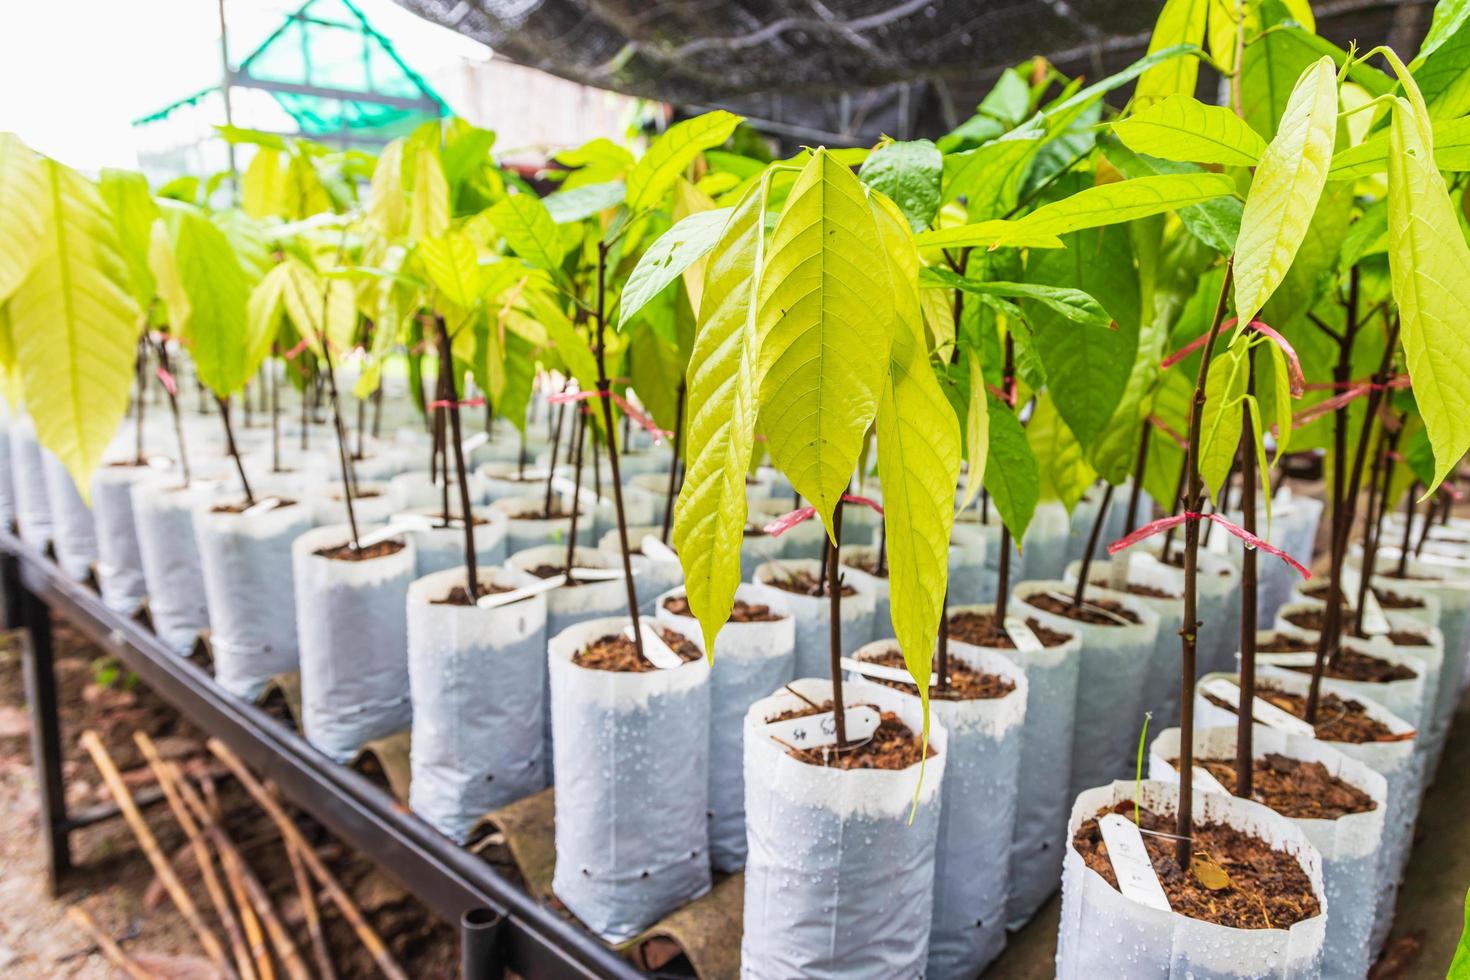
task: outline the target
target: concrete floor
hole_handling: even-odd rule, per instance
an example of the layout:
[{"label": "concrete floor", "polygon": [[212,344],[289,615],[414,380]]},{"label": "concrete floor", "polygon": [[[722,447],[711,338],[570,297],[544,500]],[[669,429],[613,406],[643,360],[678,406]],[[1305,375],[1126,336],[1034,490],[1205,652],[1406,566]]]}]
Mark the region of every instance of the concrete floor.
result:
[{"label": "concrete floor", "polygon": [[[1398,913],[1387,950],[1398,953],[1393,962],[1381,962],[1372,975],[1375,980],[1444,980],[1465,923],[1466,888],[1470,888],[1470,778],[1470,698],[1461,701],[1434,785],[1429,788],[1422,805],[1406,879],[1400,891]],[[1048,980],[1055,975],[1054,953],[1060,912],[1060,894],[1054,896],[1024,929],[1012,935],[1004,953],[984,975],[1001,980]],[[1422,946],[1414,954],[1412,937],[1422,934]]]}]

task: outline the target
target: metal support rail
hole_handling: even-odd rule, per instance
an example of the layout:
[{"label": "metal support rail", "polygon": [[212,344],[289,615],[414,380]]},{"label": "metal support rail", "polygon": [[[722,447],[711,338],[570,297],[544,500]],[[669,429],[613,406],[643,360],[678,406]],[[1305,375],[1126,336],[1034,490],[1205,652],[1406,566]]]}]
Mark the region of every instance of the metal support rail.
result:
[{"label": "metal support rail", "polygon": [[509,968],[525,978],[640,978],[645,976],[593,935],[538,903],[483,860],[455,845],[358,773],[329,759],[266,712],[226,694],[200,667],[171,653],[140,623],[111,611],[85,586],[68,579],[53,562],[6,530],[0,530],[0,580],[3,584],[8,624],[30,634],[23,651],[27,697],[30,702],[43,838],[47,849],[53,893],[71,865],[70,833],[89,820],[68,815],[61,772],[62,746],[51,635],[51,612],[62,617],[123,664],[200,729],[222,740],[247,764],[349,846],[368,858],[445,921],[459,926],[472,950],[465,963],[494,964],[482,977]]}]

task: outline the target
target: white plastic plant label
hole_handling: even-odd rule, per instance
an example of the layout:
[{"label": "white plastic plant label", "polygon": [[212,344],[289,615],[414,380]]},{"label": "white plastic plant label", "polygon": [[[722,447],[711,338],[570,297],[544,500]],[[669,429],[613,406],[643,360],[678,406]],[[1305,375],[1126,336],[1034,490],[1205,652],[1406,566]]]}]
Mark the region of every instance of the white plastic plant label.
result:
[{"label": "white plastic plant label", "polygon": [[1100,818],[1099,825],[1118,883],[1120,892],[1129,899],[1159,911],[1170,912],[1171,907],[1151,863],[1140,832],[1136,824],[1119,814],[1111,813]]},{"label": "white plastic plant label", "polygon": [[[1257,696],[1253,698],[1252,715],[1255,721],[1284,732],[1309,738],[1315,738],[1315,730],[1311,725]],[[1237,685],[1223,678],[1214,678],[1202,685],[1202,690],[1219,698],[1238,710],[1240,690]]]},{"label": "white plastic plant label", "polygon": [[[572,567],[569,573],[571,578],[583,582],[597,582],[614,580],[622,577],[623,573],[621,569],[611,568],[598,568]],[[637,573],[635,568],[634,572],[635,578]]]},{"label": "white plastic plant label", "polygon": [[147,458],[147,465],[154,470],[170,470],[173,466],[173,460],[167,456],[161,455],[152,455]]},{"label": "white plastic plant label", "polygon": [[568,577],[562,573],[506,592],[490,593],[480,596],[475,603],[480,608],[485,609],[501,607],[560,587],[566,583]]},{"label": "white plastic plant label", "polygon": [[357,546],[359,550],[375,545],[411,531],[424,531],[433,528],[433,522],[425,515],[398,515],[388,525],[358,539]]},{"label": "white plastic plant label", "polygon": [[471,435],[462,440],[461,447],[463,453],[467,455],[488,442],[490,438],[489,434],[483,431]]},{"label": "white plastic plant label", "polygon": [[242,516],[255,516],[269,512],[275,509],[281,505],[281,500],[277,497],[266,497],[253,505],[242,512]]},{"label": "white plastic plant label", "polygon": [[[567,498],[571,498],[578,490],[575,481],[563,476],[553,476],[550,481],[554,490]],[[580,501],[582,505],[594,506],[606,502],[590,488],[583,486],[580,491]]]},{"label": "white plastic plant label", "polygon": [[643,555],[653,561],[678,561],[676,552],[656,536],[650,534],[644,536],[639,544]]},{"label": "white plastic plant label", "polygon": [[1310,651],[1302,651],[1298,652],[1257,653],[1255,661],[1259,664],[1282,667],[1310,667],[1315,665],[1316,659],[1316,654]]},{"label": "white plastic plant label", "polygon": [[[640,619],[640,631],[642,638],[642,652],[645,659],[661,670],[672,669],[682,666],[685,661],[668,645],[657,631]],[[623,631],[625,637],[630,640],[634,639],[633,627],[630,623]]]},{"label": "white plastic plant label", "polygon": [[[844,669],[858,673],[871,678],[914,685],[914,680],[906,669],[893,667],[849,657],[841,657],[840,664]],[[937,678],[931,674],[929,681],[929,686],[934,686]]]},{"label": "white plastic plant label", "polygon": [[[834,746],[837,740],[835,714],[831,710],[819,713],[768,723],[764,731],[778,742],[794,749],[806,749]],[[862,742],[871,738],[880,723],[880,713],[876,708],[866,705],[849,705],[845,712],[845,726],[848,743]]]},{"label": "white plastic plant label", "polygon": [[1003,622],[1003,627],[1017,651],[1027,653],[1037,652],[1043,650],[1043,645],[1028,624],[1021,617],[1007,616]]}]

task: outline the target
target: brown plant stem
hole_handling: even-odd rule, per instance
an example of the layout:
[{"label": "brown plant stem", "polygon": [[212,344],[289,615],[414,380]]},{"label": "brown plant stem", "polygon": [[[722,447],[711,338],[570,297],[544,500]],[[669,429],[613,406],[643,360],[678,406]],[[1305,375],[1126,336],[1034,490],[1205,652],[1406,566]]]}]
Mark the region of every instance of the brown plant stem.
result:
[{"label": "brown plant stem", "polygon": [[575,552],[580,512],[582,508],[581,501],[583,465],[583,449],[588,421],[588,415],[583,402],[577,404],[574,439],[573,488],[566,554],[564,568],[569,577],[575,564]]},{"label": "brown plant stem", "polygon": [[[165,391],[169,404],[175,433],[184,488],[189,487],[190,475],[180,410],[176,394],[165,386]],[[161,369],[170,374],[168,353],[164,342],[161,338],[155,342]]]},{"label": "brown plant stem", "polygon": [[[551,515],[551,507],[553,492],[552,484],[558,460],[558,451],[566,408],[566,403],[562,403],[557,406],[551,443],[547,478],[545,490],[543,510],[543,517],[549,519]],[[568,384],[564,382],[561,389],[563,393],[567,390]],[[548,418],[553,413],[548,412]]]},{"label": "brown plant stem", "polygon": [[[333,365],[330,352],[330,340],[323,334],[321,341],[326,380],[328,385],[338,448],[343,494],[351,535],[353,550],[359,550],[359,536],[353,501],[355,487],[347,444],[347,436],[343,421]],[[323,312],[325,317],[326,298],[324,293]]]},{"label": "brown plant stem", "polygon": [[148,344],[145,332],[138,342],[135,363],[136,385],[135,405],[136,409],[135,430],[135,452],[134,461],[136,465],[143,465],[146,461],[144,442],[145,405],[147,370]]},{"label": "brown plant stem", "polygon": [[842,751],[847,743],[841,668],[841,607],[840,553],[843,506],[840,497],[832,514],[832,541],[828,551],[826,566],[827,589],[829,600],[829,663],[833,689],[833,705],[838,752]]},{"label": "brown plant stem", "polygon": [[252,506],[256,503],[233,435],[228,398],[216,396],[216,400],[225,431],[228,455],[233,459],[247,504]]},{"label": "brown plant stem", "polygon": [[437,322],[441,362],[440,370],[446,379],[444,385],[448,403],[447,407],[464,530],[465,563],[467,572],[466,590],[472,604],[478,596],[477,560],[475,547],[474,522],[468,485],[461,429],[461,417],[454,372],[451,340],[441,317]]},{"label": "brown plant stem", "polygon": [[1402,580],[1408,576],[1408,564],[1411,548],[1411,539],[1416,507],[1416,495],[1420,484],[1416,481],[1411,484],[1406,496],[1404,514],[1404,531],[1399,554],[1395,576]]},{"label": "brown plant stem", "polygon": [[1073,608],[1078,609],[1082,605],[1090,573],[1090,569],[1111,504],[1114,488],[1113,484],[1107,483],[1098,511],[1093,520],[1084,554],[1082,558],[1078,581],[1073,596]]},{"label": "brown plant stem", "polygon": [[[1003,624],[1007,614],[1010,588],[1011,534],[1009,527],[1002,520],[1002,529],[999,542],[1000,552],[998,567],[997,588],[995,600],[995,621],[999,624]],[[1010,399],[1014,397],[1013,387],[1015,367],[1013,338],[1008,330],[1004,343],[1004,354],[1002,384],[1002,392]],[[1014,411],[1015,405],[1009,405],[1005,410]]]},{"label": "brown plant stem", "polygon": [[686,385],[682,378],[677,388],[676,401],[676,423],[673,435],[672,454],[667,485],[665,510],[661,530],[661,541],[667,545],[670,534],[675,500],[678,487],[678,479],[681,467],[680,461],[681,455],[686,395]]},{"label": "brown plant stem", "polygon": [[1149,425],[1146,420],[1142,426],[1142,433],[1133,473],[1128,506],[1125,518],[1124,536],[1130,534],[1136,529],[1138,522],[1138,510],[1142,494],[1142,487],[1147,465],[1149,446]]},{"label": "brown plant stem", "polygon": [[1380,426],[1380,436],[1370,478],[1367,524],[1355,612],[1354,633],[1363,635],[1365,609],[1372,578],[1375,572],[1377,553],[1381,539],[1383,522],[1388,508],[1388,493],[1397,467],[1393,457],[1397,452],[1398,441],[1408,414],[1402,413],[1396,426],[1391,433],[1386,426]]},{"label": "brown plant stem", "polygon": [[[1253,703],[1255,687],[1258,575],[1258,551],[1248,547],[1243,549],[1242,559],[1239,686],[1240,692],[1237,712],[1236,781],[1235,795],[1250,800],[1253,790]],[[1239,453],[1242,485],[1240,501],[1243,529],[1252,534],[1256,532],[1257,484],[1258,479],[1253,419],[1248,404],[1242,403],[1242,429]],[[1255,392],[1255,351],[1252,347],[1247,353],[1247,393],[1253,396]]]}]

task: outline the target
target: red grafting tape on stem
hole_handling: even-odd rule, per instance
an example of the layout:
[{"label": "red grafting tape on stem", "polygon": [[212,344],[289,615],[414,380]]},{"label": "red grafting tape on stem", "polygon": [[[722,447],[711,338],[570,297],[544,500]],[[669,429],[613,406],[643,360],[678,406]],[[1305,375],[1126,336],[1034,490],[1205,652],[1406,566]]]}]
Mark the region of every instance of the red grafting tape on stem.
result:
[{"label": "red grafting tape on stem", "polygon": [[158,378],[171,396],[177,397],[178,393],[177,385],[174,377],[170,372],[160,365],[156,369],[156,373]]},{"label": "red grafting tape on stem", "polygon": [[1276,330],[1260,320],[1253,320],[1249,327],[1266,337],[1277,345],[1288,360],[1290,383],[1290,393],[1293,398],[1299,398],[1303,395],[1306,385],[1299,357],[1290,342]]},{"label": "red grafting tape on stem", "polygon": [[470,399],[454,401],[441,399],[429,402],[427,408],[432,409],[458,407],[477,407],[485,405],[485,400],[481,395]]},{"label": "red grafting tape on stem", "polygon": [[1447,483],[1441,483],[1438,489],[1440,493],[1448,496],[1454,501],[1458,502],[1464,500],[1465,495],[1459,490],[1453,486]]},{"label": "red grafting tape on stem", "polygon": [[[805,506],[792,511],[770,522],[762,527],[763,532],[769,536],[776,537],[793,527],[815,516],[816,512],[815,507]],[[870,498],[844,493],[840,499],[844,502],[866,506],[880,515],[885,514],[882,506]]]},{"label": "red grafting tape on stem", "polygon": [[1356,399],[1374,390],[1385,391],[1395,388],[1409,388],[1410,381],[1407,375],[1400,375],[1381,385],[1369,380],[1349,382],[1345,385],[1333,384],[1315,384],[1307,386],[1316,389],[1334,389],[1346,387],[1341,393],[1307,408],[1293,417],[1293,424],[1299,426],[1305,425],[1326,414],[1336,411]]},{"label": "red grafting tape on stem", "polygon": [[1155,520],[1109,545],[1107,550],[1111,556],[1151,536],[1188,521],[1208,520],[1213,522],[1241,540],[1248,546],[1279,558],[1288,564],[1306,580],[1313,578],[1310,571],[1289,555],[1259,537],[1217,514],[1205,514],[1194,512],[1187,512]]},{"label": "red grafting tape on stem", "polygon": [[294,346],[283,355],[286,360],[295,360],[308,346],[307,340],[303,338]]},{"label": "red grafting tape on stem", "polygon": [[1147,421],[1175,443],[1179,448],[1187,450],[1188,446],[1187,440],[1174,430],[1169,425],[1156,415],[1151,414],[1147,417]]},{"label": "red grafting tape on stem", "polygon": [[1014,387],[1008,392],[1002,390],[987,382],[985,386],[988,391],[998,400],[1010,407],[1014,408],[1015,404],[1016,394]]},{"label": "red grafting tape on stem", "polygon": [[608,397],[630,418],[638,425],[653,436],[656,445],[666,438],[671,438],[673,433],[659,428],[653,420],[636,408],[617,392],[592,390],[592,391],[558,392],[547,395],[547,404],[560,404],[577,402],[598,397]]}]

